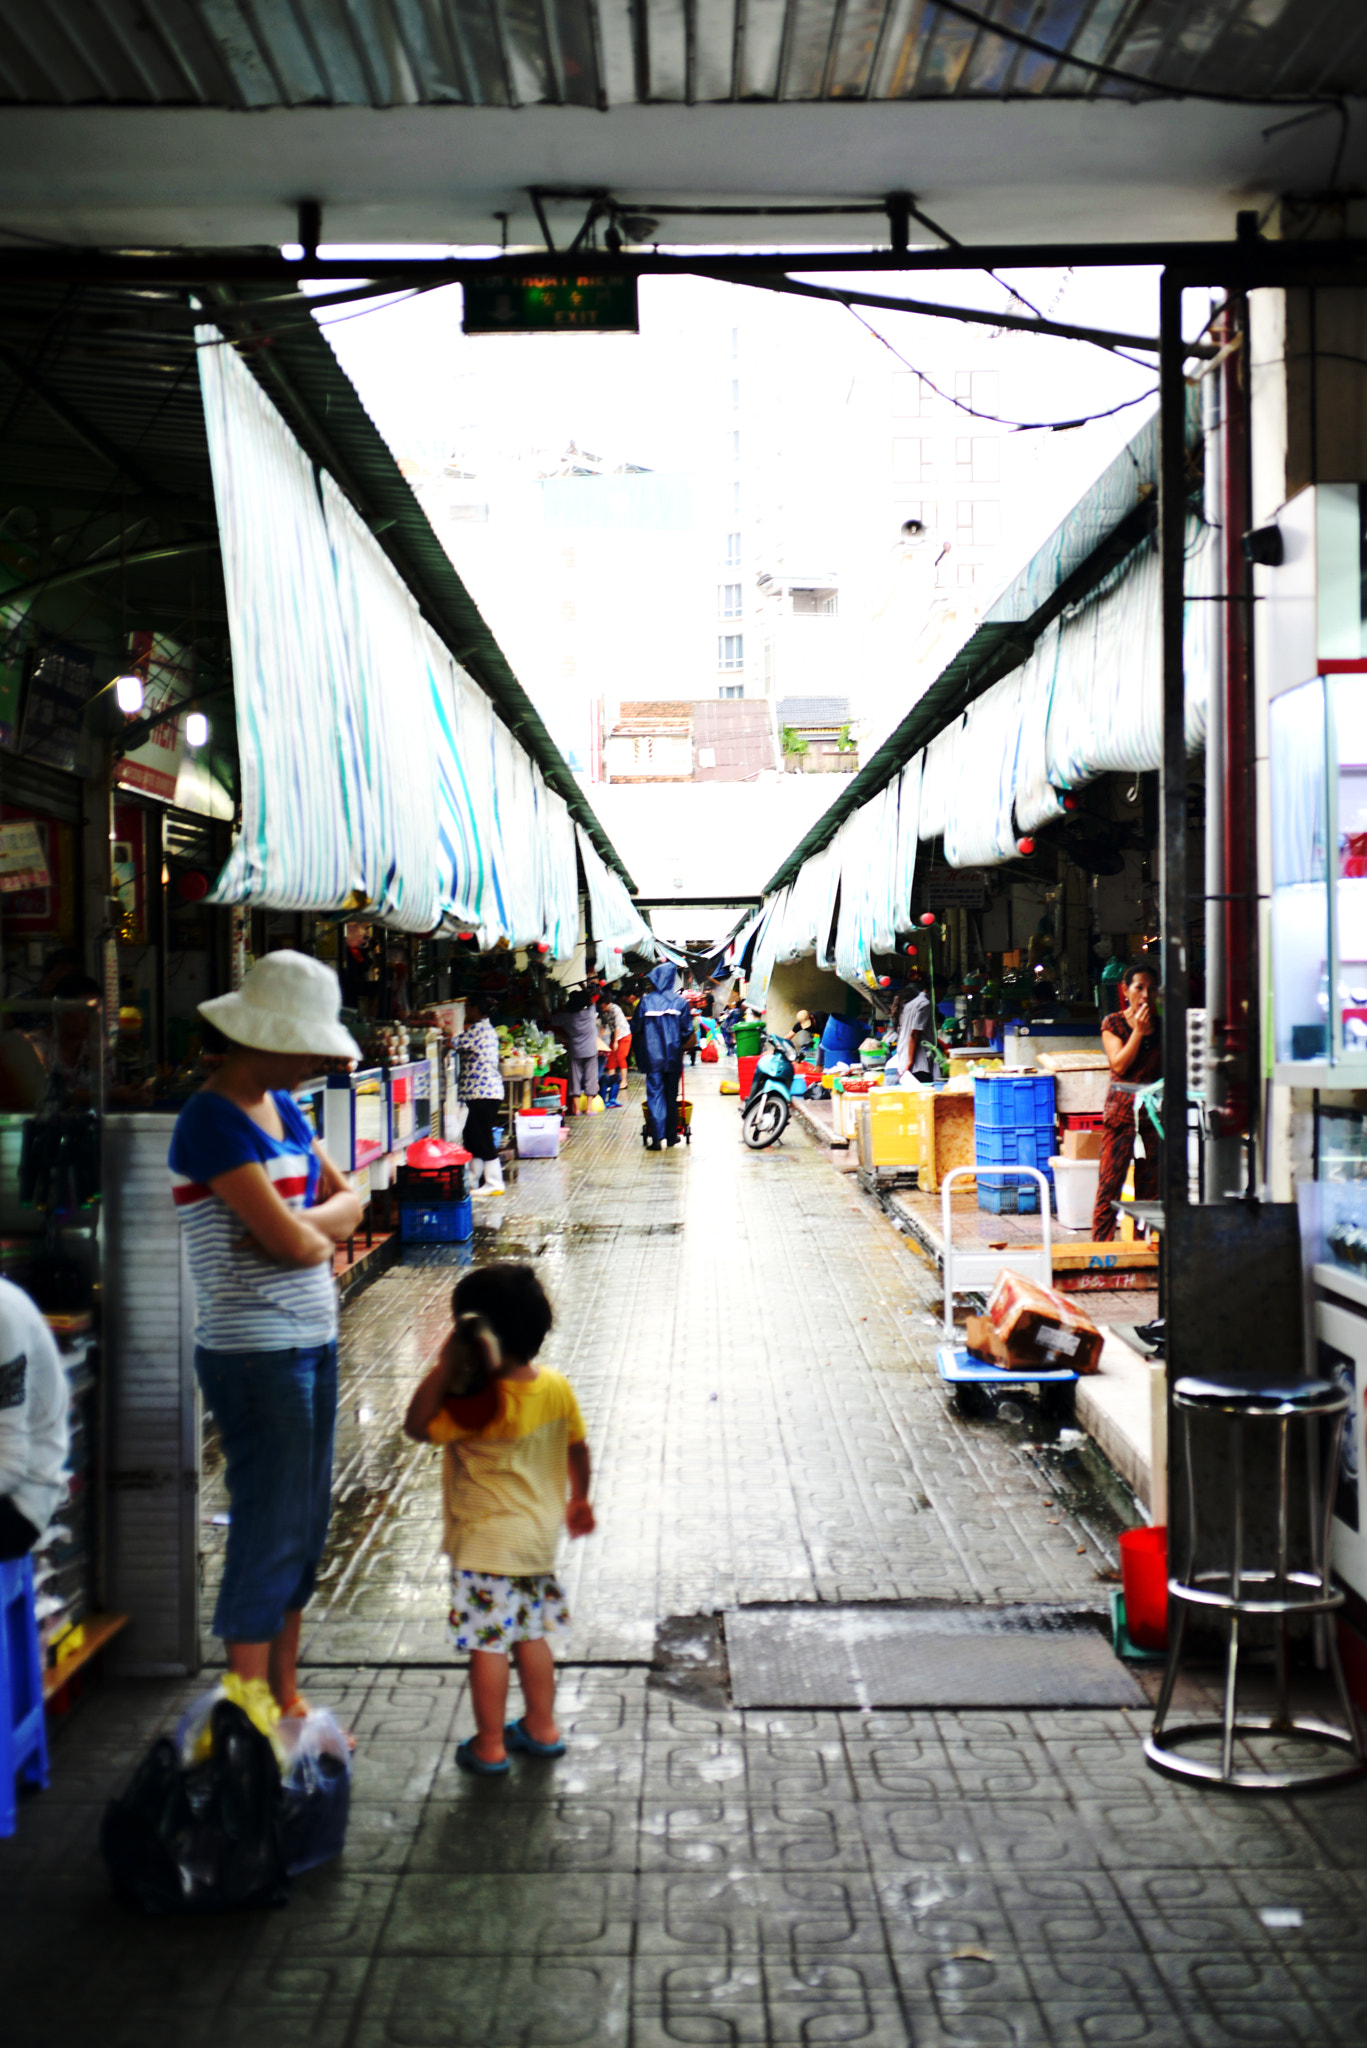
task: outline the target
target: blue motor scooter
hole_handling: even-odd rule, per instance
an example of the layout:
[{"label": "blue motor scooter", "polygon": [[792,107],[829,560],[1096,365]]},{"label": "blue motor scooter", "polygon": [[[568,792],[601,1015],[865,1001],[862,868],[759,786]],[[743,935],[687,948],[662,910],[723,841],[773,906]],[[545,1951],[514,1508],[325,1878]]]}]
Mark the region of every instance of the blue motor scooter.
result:
[{"label": "blue motor scooter", "polygon": [[806,1093],[806,1081],[796,1072],[797,1050],[786,1040],[774,1034],[766,1034],[765,1044],[758,1060],[750,1091],[742,1108],[742,1130],[745,1144],[752,1149],[764,1149],[780,1139],[789,1122],[792,1097]]}]

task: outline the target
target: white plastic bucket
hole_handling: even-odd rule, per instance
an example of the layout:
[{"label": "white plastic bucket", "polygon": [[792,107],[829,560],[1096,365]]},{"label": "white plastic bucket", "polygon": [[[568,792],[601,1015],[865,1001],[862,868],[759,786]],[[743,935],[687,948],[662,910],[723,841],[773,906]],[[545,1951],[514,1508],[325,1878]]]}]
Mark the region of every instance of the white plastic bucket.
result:
[{"label": "white plastic bucket", "polygon": [[1055,1156],[1048,1159],[1054,1178],[1057,1218],[1061,1227],[1072,1229],[1090,1229],[1097,1193],[1100,1165],[1099,1159],[1075,1159]]}]

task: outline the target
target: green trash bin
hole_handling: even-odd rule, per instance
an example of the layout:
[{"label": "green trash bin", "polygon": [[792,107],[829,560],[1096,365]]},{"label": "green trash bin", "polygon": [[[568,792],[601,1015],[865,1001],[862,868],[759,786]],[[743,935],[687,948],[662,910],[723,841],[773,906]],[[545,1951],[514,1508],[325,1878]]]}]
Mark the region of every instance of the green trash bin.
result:
[{"label": "green trash bin", "polygon": [[750,1057],[760,1054],[765,1029],[762,1023],[754,1020],[738,1023],[735,1027],[734,1034],[736,1054],[740,1057]]}]

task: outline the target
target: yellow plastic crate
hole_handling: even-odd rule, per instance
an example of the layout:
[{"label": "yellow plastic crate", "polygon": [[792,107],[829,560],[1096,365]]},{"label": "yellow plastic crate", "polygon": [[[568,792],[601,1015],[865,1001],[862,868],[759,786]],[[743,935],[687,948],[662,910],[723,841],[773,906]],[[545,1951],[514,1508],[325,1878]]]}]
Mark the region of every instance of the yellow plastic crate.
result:
[{"label": "yellow plastic crate", "polygon": [[877,1091],[866,1098],[869,1115],[869,1164],[878,1167],[902,1166],[920,1168],[923,1148],[922,1125],[918,1104],[921,1095],[930,1091],[899,1089]]}]

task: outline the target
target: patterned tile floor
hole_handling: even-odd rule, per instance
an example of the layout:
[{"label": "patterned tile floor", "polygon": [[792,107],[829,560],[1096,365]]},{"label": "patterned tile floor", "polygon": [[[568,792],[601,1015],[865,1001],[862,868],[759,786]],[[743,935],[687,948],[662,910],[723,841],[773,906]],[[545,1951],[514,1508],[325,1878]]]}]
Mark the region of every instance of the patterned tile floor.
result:
[{"label": "patterned tile floor", "polygon": [[0,2038],[8,2048],[226,2048],[238,2042],[346,2048],[483,2048],[866,2043],[870,2048],[1361,2047],[1367,2040],[1367,1789],[1253,1803],[1170,1784],[1144,1767],[1138,1714],[1116,1713],[736,1713],[709,1666],[691,1680],[647,1671],[657,1617],[708,1613],[737,1601],[949,1597],[1101,1602],[1103,1564],[1002,1430],[952,1417],[931,1375],[933,1273],[803,1136],[754,1159],[739,1149],[733,1103],[702,1093],[692,1151],[646,1157],[633,1109],[579,1126],[562,1161],[524,1168],[499,1233],[547,1267],[561,1321],[547,1353],[578,1385],[599,1462],[600,1535],[575,1550],[569,1584],[578,1615],[560,1695],[570,1754],[555,1766],[523,1761],[506,1782],[470,1784],[453,1769],[452,1742],[470,1729],[464,1674],[441,1655],[435,1461],[397,1436],[402,1401],[443,1328],[448,1269],[389,1273],[349,1310],[337,1527],[311,1638],[314,1694],[338,1706],[359,1736],[351,1830],[345,1859],[298,1882],[288,1909],[206,1922],[138,1922],[111,1903],[95,1846],[100,1808],[196,1686],[107,1683],[56,1730],[52,1789],[23,1801],[18,1837],[0,1844]]}]

